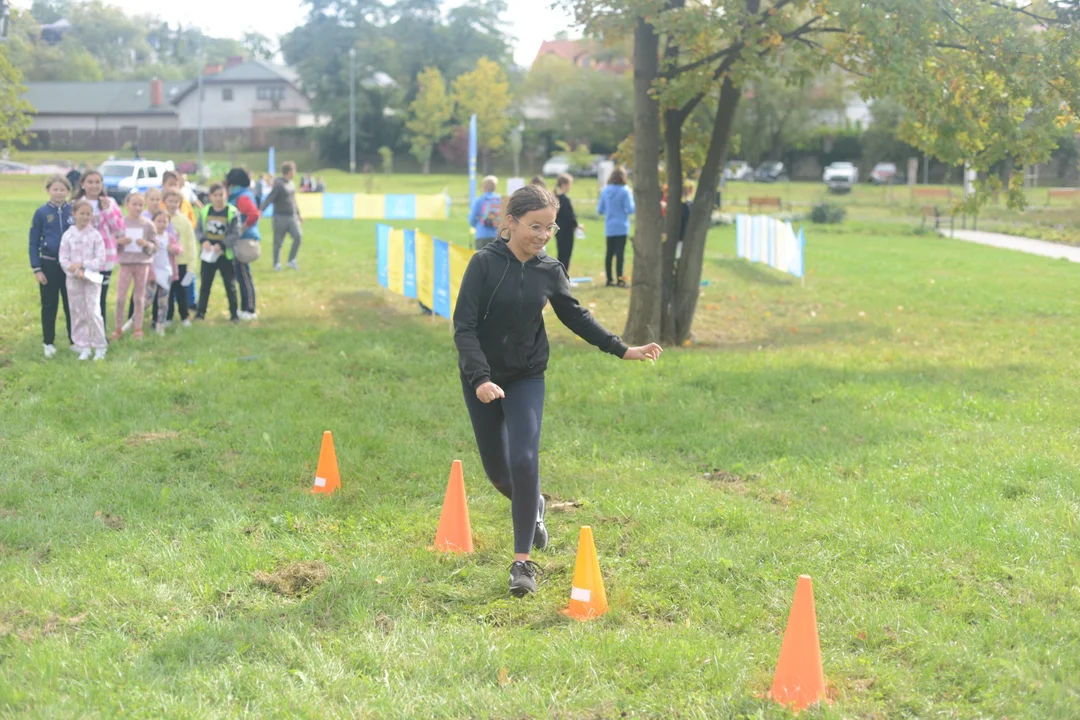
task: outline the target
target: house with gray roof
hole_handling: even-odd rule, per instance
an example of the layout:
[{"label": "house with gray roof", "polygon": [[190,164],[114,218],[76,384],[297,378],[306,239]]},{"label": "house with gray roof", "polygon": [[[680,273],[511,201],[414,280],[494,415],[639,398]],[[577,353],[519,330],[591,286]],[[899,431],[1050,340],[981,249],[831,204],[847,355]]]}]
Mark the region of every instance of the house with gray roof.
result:
[{"label": "house with gray roof", "polygon": [[[120,150],[129,145],[162,151],[181,151],[195,148],[199,123],[198,80],[164,81],[156,78],[148,81],[102,82],[28,82],[26,98],[36,110],[31,130],[35,133],[34,147],[60,147],[71,150]],[[230,141],[240,141],[247,149],[258,150],[273,144],[282,149],[300,149],[310,143],[298,129],[316,127],[326,122],[312,112],[310,100],[299,87],[297,77],[290,69],[234,57],[225,66],[208,67],[203,78],[202,120],[206,150],[224,150]]]}]

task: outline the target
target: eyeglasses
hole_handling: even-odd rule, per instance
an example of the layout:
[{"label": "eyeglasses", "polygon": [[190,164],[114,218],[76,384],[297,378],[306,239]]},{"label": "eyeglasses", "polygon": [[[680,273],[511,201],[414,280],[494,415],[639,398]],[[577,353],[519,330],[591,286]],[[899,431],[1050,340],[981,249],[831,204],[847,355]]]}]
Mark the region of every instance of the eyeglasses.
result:
[{"label": "eyeglasses", "polygon": [[[533,224],[528,226],[535,237],[540,237],[546,233],[549,236],[554,236],[559,231],[559,227],[556,223],[546,227],[539,224]],[[515,219],[519,223],[522,221]]]}]

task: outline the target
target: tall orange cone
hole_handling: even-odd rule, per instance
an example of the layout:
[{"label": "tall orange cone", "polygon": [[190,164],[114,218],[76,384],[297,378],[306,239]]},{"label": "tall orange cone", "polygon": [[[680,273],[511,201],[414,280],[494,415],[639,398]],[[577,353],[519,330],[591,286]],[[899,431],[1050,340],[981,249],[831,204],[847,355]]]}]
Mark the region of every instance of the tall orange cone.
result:
[{"label": "tall orange cone", "polygon": [[332,435],[331,431],[325,431],[323,435],[318,463],[312,493],[331,494],[341,487],[339,472]]},{"label": "tall orange cone", "polygon": [[822,664],[811,576],[801,575],[798,580],[795,594],[783,640],[773,684],[769,694],[773,699],[798,711],[823,701],[828,702]]},{"label": "tall orange cone", "polygon": [[578,548],[569,605],[562,613],[580,621],[602,616],[608,611],[608,605],[591,526],[583,526],[580,531]]},{"label": "tall orange cone", "polygon": [[442,511],[435,539],[435,548],[445,552],[470,553],[474,551],[461,460],[455,460],[452,465]]}]

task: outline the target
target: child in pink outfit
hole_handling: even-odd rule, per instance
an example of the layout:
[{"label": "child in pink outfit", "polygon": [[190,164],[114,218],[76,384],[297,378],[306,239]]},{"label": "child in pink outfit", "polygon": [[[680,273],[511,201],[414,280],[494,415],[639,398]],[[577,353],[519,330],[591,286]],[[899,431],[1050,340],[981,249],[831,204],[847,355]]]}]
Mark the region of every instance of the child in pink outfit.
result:
[{"label": "child in pink outfit", "polygon": [[94,224],[101,234],[105,243],[106,259],[101,287],[100,310],[104,321],[108,318],[107,299],[112,273],[118,261],[117,238],[124,236],[125,230],[123,210],[120,205],[105,194],[103,176],[96,170],[89,170],[82,175],[75,199],[86,199],[91,203],[94,213]]},{"label": "child in pink outfit", "polygon": [[117,289],[114,330],[109,339],[119,340],[123,333],[124,313],[128,291],[134,283],[134,336],[137,340],[143,336],[142,328],[145,303],[147,277],[153,256],[157,248],[154,227],[141,216],[145,205],[144,197],[137,193],[132,193],[126,199],[127,214],[124,219],[125,227],[125,235],[117,239],[119,262],[118,266]]},{"label": "child in pink outfit", "polygon": [[[66,285],[72,317],[72,341],[80,360],[89,360],[92,347],[95,353],[94,360],[104,360],[107,347],[103,320],[100,310],[99,299],[101,290],[100,275],[106,264],[106,250],[103,238],[92,222],[94,215],[91,203],[85,200],[77,200],[73,207],[75,225],[67,230],[62,237],[57,260],[66,275]],[[95,274],[97,282],[87,277],[87,272]]]}]

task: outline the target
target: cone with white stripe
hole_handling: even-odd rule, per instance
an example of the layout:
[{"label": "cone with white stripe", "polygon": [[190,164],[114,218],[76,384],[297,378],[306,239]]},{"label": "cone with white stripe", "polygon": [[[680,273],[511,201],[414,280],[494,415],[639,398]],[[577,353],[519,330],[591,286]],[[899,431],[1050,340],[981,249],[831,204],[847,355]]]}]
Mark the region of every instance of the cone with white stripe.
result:
[{"label": "cone with white stripe", "polygon": [[581,621],[603,616],[608,610],[608,605],[591,526],[583,526],[580,531],[577,555],[569,605],[562,613],[572,618]]},{"label": "cone with white stripe", "polygon": [[332,435],[331,431],[324,431],[319,458],[312,493],[331,494],[341,487],[339,472]]}]

